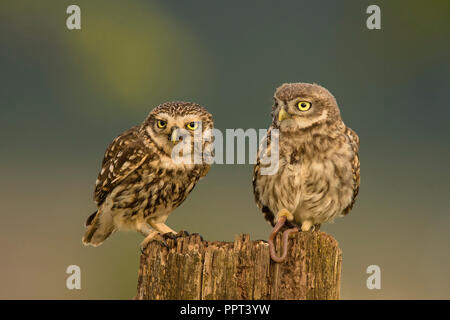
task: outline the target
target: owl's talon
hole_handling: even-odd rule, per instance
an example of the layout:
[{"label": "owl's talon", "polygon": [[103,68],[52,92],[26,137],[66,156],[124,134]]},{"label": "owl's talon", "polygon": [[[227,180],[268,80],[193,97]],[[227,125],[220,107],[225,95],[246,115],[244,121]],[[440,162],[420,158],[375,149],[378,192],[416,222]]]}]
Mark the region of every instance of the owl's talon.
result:
[{"label": "owl's talon", "polygon": [[286,217],[287,221],[291,222],[295,219],[294,218],[293,214],[286,209],[283,209],[279,211],[277,215],[278,220],[282,217]]},{"label": "owl's talon", "polygon": [[145,249],[147,248],[150,243],[155,242],[164,247],[169,248],[168,244],[165,241],[164,237],[160,234],[157,232],[153,232],[150,234],[141,242],[140,247],[141,253],[145,253]]},{"label": "owl's talon", "polygon": [[142,254],[145,254],[145,251],[148,246],[150,242],[150,240],[145,239],[140,243],[139,247]]},{"label": "owl's talon", "polygon": [[188,237],[190,236],[189,232],[188,232],[185,230],[180,230],[176,235],[177,239],[179,237]]},{"label": "owl's talon", "polygon": [[144,244],[141,244],[140,246],[140,250],[142,254],[145,254],[145,250],[148,246],[150,243],[154,242],[160,245],[160,246],[167,247],[165,248],[169,249],[169,247],[167,243],[165,241],[161,240],[154,239]]},{"label": "owl's talon", "polygon": [[155,242],[162,246],[167,247],[165,248],[169,249],[169,247],[166,241],[156,240],[152,240],[153,243],[153,241]]},{"label": "owl's talon", "polygon": [[306,220],[302,222],[301,226],[301,230],[305,232],[311,231],[312,233],[315,229],[315,225],[314,225],[311,220]]},{"label": "owl's talon", "polygon": [[198,233],[192,233],[191,236],[199,236],[202,242],[203,240],[204,242],[204,238]]},{"label": "owl's talon", "polygon": [[166,233],[162,235],[163,239],[166,239],[164,240],[169,239],[176,240],[177,237],[176,234],[172,233],[173,232],[170,232]]}]

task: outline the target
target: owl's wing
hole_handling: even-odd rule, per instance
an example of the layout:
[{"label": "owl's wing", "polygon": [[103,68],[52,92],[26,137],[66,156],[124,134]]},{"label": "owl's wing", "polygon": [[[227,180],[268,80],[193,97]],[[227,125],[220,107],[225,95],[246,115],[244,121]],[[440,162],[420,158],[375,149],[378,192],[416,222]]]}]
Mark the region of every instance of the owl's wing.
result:
[{"label": "owl's wing", "polygon": [[359,137],[352,129],[347,127],[345,133],[349,139],[354,155],[352,161],[352,166],[354,186],[352,201],[348,207],[344,209],[344,215],[349,213],[353,206],[356,200],[356,198],[359,192],[360,182],[360,171],[359,148]]},{"label": "owl's wing", "polygon": [[259,193],[257,189],[258,178],[260,177],[261,165],[261,158],[263,150],[262,149],[263,143],[266,143],[267,149],[268,150],[269,150],[271,146],[270,131],[270,127],[269,129],[266,136],[262,139],[257,151],[256,162],[253,169],[253,174],[252,181],[255,200],[256,205],[260,209],[262,209],[263,205],[261,201]]},{"label": "owl's wing", "polygon": [[255,202],[258,208],[261,209],[262,205],[260,199],[259,194],[256,187],[258,177],[260,173],[260,169],[261,165],[260,163],[259,154],[257,156],[256,163],[254,166],[253,170],[253,174],[252,181],[254,194],[255,198]]},{"label": "owl's wing", "polygon": [[114,140],[107,149],[102,164],[102,168],[98,176],[95,187],[94,195],[94,199],[97,205],[101,205],[105,200],[108,194],[127,177],[144,163],[148,156],[145,146],[136,134],[137,130],[137,126],[126,131]]},{"label": "owl's wing", "polygon": [[267,147],[265,152],[268,152],[271,148],[271,130],[269,129],[266,136],[262,140],[258,150],[256,162],[253,169],[253,176],[252,180],[254,196],[255,202],[257,206],[264,214],[265,220],[269,222],[273,227],[275,224],[275,215],[262,201],[261,196],[258,189],[258,180],[261,176],[261,157],[264,151],[262,147],[265,142]]}]

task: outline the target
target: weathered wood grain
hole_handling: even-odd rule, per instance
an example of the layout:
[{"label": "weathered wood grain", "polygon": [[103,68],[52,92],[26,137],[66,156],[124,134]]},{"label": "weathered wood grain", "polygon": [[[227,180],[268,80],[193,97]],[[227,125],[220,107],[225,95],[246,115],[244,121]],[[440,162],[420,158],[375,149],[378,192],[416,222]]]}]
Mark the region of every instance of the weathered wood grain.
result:
[{"label": "weathered wood grain", "polygon": [[[141,256],[136,299],[176,299],[199,300],[226,299],[339,299],[342,254],[335,239],[324,232],[298,232],[290,236],[288,257],[284,263],[278,264],[270,260],[268,244],[262,241],[251,241],[249,235],[238,235],[234,242],[212,242],[202,241],[199,235],[194,235],[167,240],[168,248],[156,242],[151,242]],[[277,251],[280,252],[280,234],[276,240]]]}]

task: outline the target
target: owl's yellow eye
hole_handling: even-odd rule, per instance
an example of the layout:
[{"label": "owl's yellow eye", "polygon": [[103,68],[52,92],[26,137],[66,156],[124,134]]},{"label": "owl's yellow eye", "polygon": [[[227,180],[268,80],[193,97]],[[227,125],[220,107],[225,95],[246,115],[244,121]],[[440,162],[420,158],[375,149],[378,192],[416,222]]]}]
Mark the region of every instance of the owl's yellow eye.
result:
[{"label": "owl's yellow eye", "polygon": [[311,103],[306,101],[301,101],[297,103],[297,106],[300,111],[306,111],[310,109],[311,107]]},{"label": "owl's yellow eye", "polygon": [[163,120],[158,120],[157,123],[158,128],[161,128],[162,129],[166,127],[167,126],[167,122]]},{"label": "owl's yellow eye", "polygon": [[196,130],[198,128],[199,124],[198,122],[191,122],[186,125],[186,127],[190,130]]}]

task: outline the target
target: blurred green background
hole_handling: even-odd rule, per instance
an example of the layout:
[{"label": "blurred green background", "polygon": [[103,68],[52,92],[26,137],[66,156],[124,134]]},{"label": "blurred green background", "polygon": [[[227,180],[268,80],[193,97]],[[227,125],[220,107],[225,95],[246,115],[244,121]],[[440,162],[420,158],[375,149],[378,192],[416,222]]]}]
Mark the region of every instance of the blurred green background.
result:
[{"label": "blurred green background", "polygon": [[[213,1],[77,1],[81,8],[82,30],[69,31],[66,27],[66,8],[74,1],[1,1],[0,6],[0,149],[1,155],[0,178],[0,298],[111,299],[129,299],[135,295],[141,234],[116,233],[99,248],[82,247],[83,221],[95,208],[92,198],[93,187],[105,148],[118,134],[143,120],[151,109],[163,101],[186,100],[202,104],[213,114],[217,128],[267,128],[270,123],[272,96],[276,87],[285,82],[316,82],[326,87],[336,96],[345,122],[360,135],[362,178],[359,199],[350,215],[322,228],[337,238],[343,251],[342,299],[379,299],[450,298],[450,216],[447,201],[449,194],[450,133],[449,84],[449,1],[436,1],[426,4],[422,1]],[[215,165],[184,203],[168,220],[170,227],[200,233],[208,240],[232,240],[237,233],[249,233],[253,239],[267,239],[270,228],[254,204],[251,183],[252,165]],[[371,31],[366,28],[366,9],[371,3],[381,6],[382,30]],[[81,266],[82,290],[70,290],[65,287],[67,266],[72,264]],[[366,267],[379,264],[382,274],[382,290],[367,290]]]}]

